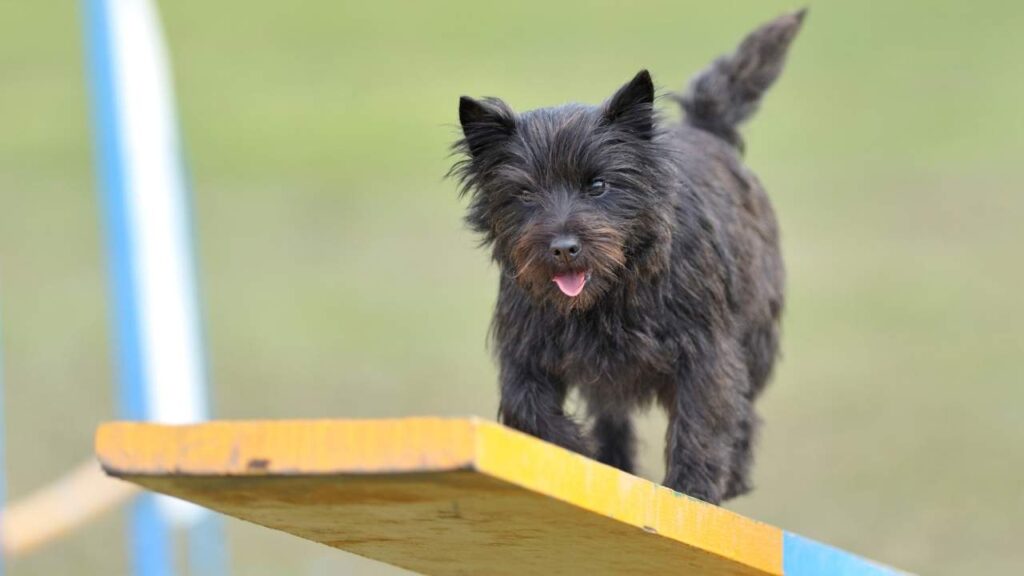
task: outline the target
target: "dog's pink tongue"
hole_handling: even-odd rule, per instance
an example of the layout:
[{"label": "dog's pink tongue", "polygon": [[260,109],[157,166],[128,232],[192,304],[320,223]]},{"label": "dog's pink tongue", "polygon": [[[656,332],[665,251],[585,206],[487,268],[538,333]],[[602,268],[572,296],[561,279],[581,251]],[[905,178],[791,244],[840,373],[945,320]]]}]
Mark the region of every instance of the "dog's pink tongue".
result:
[{"label": "dog's pink tongue", "polygon": [[575,297],[581,293],[586,282],[585,273],[581,272],[561,274],[554,276],[553,280],[564,294],[570,297]]}]

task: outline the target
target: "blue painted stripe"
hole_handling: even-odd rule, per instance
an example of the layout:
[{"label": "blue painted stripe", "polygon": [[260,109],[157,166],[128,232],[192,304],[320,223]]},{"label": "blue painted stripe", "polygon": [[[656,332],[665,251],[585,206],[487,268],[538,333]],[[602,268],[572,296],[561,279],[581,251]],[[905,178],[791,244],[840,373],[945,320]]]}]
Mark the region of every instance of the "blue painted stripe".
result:
[{"label": "blue painted stripe", "polygon": [[869,561],[850,553],[841,550],[789,532],[784,532],[783,557],[783,571],[786,576],[891,576],[900,575],[905,573]]},{"label": "blue painted stripe", "polygon": [[[93,94],[92,107],[100,194],[107,234],[108,264],[114,307],[115,345],[118,370],[119,412],[122,418],[130,420],[145,420],[146,412],[142,343],[139,325],[137,295],[133,269],[133,247],[129,223],[127,177],[119,123],[114,54],[110,26],[109,0],[84,0],[88,66]],[[171,576],[173,572],[169,528],[160,515],[152,496],[144,496],[134,504],[130,513],[130,543],[134,573],[140,576]]]}]

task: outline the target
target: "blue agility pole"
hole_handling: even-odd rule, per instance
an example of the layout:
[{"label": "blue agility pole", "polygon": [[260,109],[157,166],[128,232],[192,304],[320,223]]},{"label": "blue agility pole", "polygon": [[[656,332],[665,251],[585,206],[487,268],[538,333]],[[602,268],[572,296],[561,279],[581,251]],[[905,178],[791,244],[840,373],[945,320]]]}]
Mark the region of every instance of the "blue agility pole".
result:
[{"label": "blue agility pole", "polygon": [[[101,204],[105,222],[116,341],[120,418],[131,420],[148,420],[172,424],[198,422],[209,418],[189,220],[187,191],[168,63],[156,10],[150,0],[83,0]],[[169,576],[176,573],[172,551],[175,525],[189,528],[189,563],[192,576],[220,576],[228,569],[220,519],[200,507],[163,497],[145,496],[131,509],[131,562],[137,576]]]}]

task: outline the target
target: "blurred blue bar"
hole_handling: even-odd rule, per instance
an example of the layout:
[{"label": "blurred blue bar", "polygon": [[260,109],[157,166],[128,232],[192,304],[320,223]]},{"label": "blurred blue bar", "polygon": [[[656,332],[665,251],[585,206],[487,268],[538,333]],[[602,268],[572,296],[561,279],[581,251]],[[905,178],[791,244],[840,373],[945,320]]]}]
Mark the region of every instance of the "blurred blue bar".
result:
[{"label": "blurred blue bar", "polygon": [[786,531],[783,542],[783,573],[787,576],[898,576],[903,573],[889,567],[880,565],[845,551]]},{"label": "blurred blue bar", "polygon": [[224,520],[222,516],[216,513],[208,513],[191,528],[188,533],[189,576],[225,576],[229,573],[227,549],[223,542]]},{"label": "blurred blue bar", "polygon": [[[101,203],[104,215],[115,332],[115,343],[118,378],[119,417],[129,420],[146,420],[145,384],[143,380],[141,340],[137,313],[137,288],[134,284],[132,242],[129,226],[124,152],[117,111],[118,102],[114,76],[110,21],[110,0],[84,0],[88,68],[92,90],[92,111]],[[171,576],[174,572],[169,525],[158,510],[154,498],[148,494],[133,504],[129,516],[129,541],[132,567],[136,576]]]}]

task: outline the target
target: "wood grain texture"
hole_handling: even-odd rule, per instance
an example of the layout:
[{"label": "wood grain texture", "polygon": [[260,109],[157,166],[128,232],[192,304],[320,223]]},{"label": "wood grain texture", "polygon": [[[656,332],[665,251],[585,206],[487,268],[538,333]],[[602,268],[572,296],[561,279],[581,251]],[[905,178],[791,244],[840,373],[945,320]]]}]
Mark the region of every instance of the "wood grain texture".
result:
[{"label": "wood grain texture", "polygon": [[533,573],[578,575],[683,573],[749,575],[782,575],[783,531],[677,493],[499,425],[475,419],[350,420],[218,422],[186,426],[121,423],[103,424],[96,435],[96,452],[107,473],[166,494],[189,500],[229,515],[424,574],[514,574]]}]

